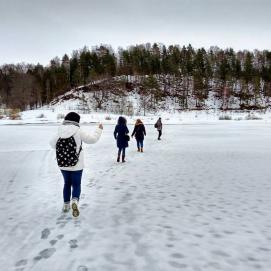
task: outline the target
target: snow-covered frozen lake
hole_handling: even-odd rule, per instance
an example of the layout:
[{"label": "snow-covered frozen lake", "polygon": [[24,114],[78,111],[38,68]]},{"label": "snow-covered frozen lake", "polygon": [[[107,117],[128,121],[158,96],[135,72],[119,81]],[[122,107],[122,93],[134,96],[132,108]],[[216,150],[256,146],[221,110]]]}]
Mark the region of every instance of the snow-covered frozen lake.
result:
[{"label": "snow-covered frozen lake", "polygon": [[[134,141],[130,142],[126,164],[117,164],[116,159],[116,149],[113,137],[113,126],[106,124],[101,140],[95,145],[84,146],[87,167],[83,174],[81,206],[81,213],[79,219],[73,219],[70,214],[65,215],[61,214],[62,202],[62,178],[48,144],[50,138],[55,132],[58,126],[0,126],[0,186],[0,242],[1,246],[0,261],[1,270],[74,271],[131,271],[169,271],[173,270],[214,271],[223,270],[234,271],[271,270],[271,124],[256,122],[221,122],[211,124],[171,125],[164,126],[164,134],[161,142],[156,140],[156,132],[152,126],[147,126],[147,136],[145,142],[145,154],[137,153]],[[85,126],[85,130],[93,130],[94,126]]]}]

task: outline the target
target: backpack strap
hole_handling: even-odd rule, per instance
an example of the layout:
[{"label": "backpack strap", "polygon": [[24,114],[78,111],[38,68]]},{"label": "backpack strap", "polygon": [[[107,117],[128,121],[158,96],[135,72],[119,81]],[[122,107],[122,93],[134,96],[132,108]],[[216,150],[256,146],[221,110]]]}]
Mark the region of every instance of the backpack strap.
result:
[{"label": "backpack strap", "polygon": [[[82,150],[82,139],[81,142],[78,154],[77,155],[79,158],[80,153]],[[75,136],[74,138],[75,134],[79,131],[76,131],[72,136],[74,139],[75,141]],[[79,124],[78,126],[80,127]]]}]

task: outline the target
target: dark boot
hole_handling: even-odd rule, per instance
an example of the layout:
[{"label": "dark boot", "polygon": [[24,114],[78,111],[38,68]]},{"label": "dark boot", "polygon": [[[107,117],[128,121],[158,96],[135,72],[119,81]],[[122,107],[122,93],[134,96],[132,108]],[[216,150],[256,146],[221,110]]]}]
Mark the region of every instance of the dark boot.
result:
[{"label": "dark boot", "polygon": [[138,148],[138,152],[140,152],[140,148]]},{"label": "dark boot", "polygon": [[118,162],[120,162],[120,156],[118,154],[117,161]]},{"label": "dark boot", "polygon": [[123,163],[127,161],[125,161],[125,156],[122,156],[122,161]]},{"label": "dark boot", "polygon": [[142,146],[141,151],[143,154],[143,148]]}]

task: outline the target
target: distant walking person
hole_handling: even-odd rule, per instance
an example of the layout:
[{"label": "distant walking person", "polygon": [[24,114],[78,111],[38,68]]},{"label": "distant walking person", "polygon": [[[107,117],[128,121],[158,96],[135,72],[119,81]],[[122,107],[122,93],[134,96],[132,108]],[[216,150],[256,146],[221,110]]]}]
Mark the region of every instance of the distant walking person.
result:
[{"label": "distant walking person", "polygon": [[161,117],[160,117],[155,124],[154,127],[157,128],[158,132],[158,140],[161,140],[162,132],[162,122]]},{"label": "distant walking person", "polygon": [[146,132],[145,127],[143,123],[140,119],[137,119],[137,120],[135,124],[133,132],[131,136],[132,138],[135,134],[135,136],[137,143],[138,152],[143,152],[143,146],[144,136],[146,136]]},{"label": "distant walking person", "polygon": [[101,136],[103,127],[102,124],[99,125],[93,135],[86,133],[82,131],[79,125],[80,119],[80,115],[74,112],[71,112],[66,115],[62,124],[59,128],[56,136],[50,141],[50,145],[56,150],[56,156],[58,165],[62,173],[64,180],[63,197],[64,199],[63,212],[68,212],[72,206],[72,215],[75,217],[79,216],[79,212],[78,203],[80,198],[81,190],[81,182],[82,174],[84,166],[84,160],[82,146],[82,142],[89,144],[93,144],[97,142]]},{"label": "distant walking person", "polygon": [[122,154],[122,162],[126,162],[125,159],[125,150],[128,146],[129,136],[129,131],[127,127],[127,122],[125,118],[121,116],[120,116],[118,120],[118,123],[115,128],[114,133],[114,137],[117,141],[118,152],[117,161],[118,162],[120,162],[120,157]]}]

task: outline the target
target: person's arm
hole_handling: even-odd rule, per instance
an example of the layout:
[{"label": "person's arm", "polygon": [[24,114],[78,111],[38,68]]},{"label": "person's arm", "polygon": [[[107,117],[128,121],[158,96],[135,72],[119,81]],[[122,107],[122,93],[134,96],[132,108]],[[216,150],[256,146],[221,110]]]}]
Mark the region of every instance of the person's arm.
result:
[{"label": "person's arm", "polygon": [[115,126],[114,134],[114,138],[117,139],[117,126]]},{"label": "person's arm", "polygon": [[131,136],[132,137],[135,135],[136,131],[136,127],[135,125],[133,132]]},{"label": "person's arm", "polygon": [[127,125],[126,128],[126,134],[129,134],[129,131]]},{"label": "person's arm", "polygon": [[102,132],[103,129],[101,125],[100,126],[96,128],[95,132],[93,134],[89,134],[81,130],[80,129],[80,134],[81,140],[85,143],[89,144],[93,144],[97,142],[101,136]]},{"label": "person's arm", "polygon": [[143,130],[145,137],[146,135],[146,130],[144,124],[143,126]]}]

